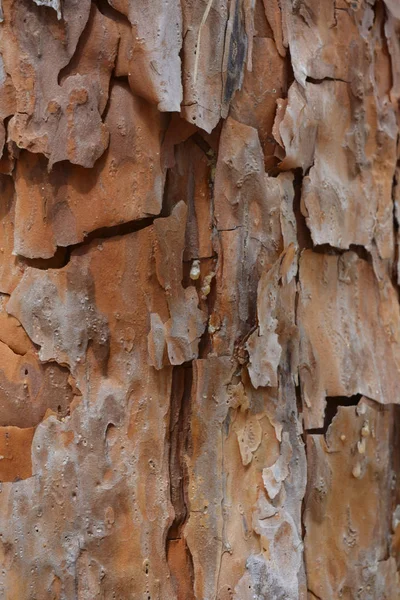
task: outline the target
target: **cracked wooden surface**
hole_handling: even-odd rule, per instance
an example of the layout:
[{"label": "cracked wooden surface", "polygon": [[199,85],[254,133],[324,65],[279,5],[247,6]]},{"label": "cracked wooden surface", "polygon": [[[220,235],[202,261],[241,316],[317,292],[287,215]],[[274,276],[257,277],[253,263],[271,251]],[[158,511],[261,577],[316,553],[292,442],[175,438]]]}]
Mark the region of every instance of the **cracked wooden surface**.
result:
[{"label": "cracked wooden surface", "polygon": [[400,391],[399,223],[400,219],[400,11],[396,0],[136,0],[1,0],[0,13],[0,599],[13,600],[400,600]]}]

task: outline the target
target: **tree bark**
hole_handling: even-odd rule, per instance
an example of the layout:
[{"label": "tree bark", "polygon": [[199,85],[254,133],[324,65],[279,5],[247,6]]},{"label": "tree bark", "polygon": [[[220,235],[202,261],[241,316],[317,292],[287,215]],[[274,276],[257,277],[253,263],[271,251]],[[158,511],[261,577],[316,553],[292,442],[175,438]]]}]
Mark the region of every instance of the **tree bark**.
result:
[{"label": "tree bark", "polygon": [[399,426],[400,382],[399,234],[400,10],[397,0],[86,0],[1,0],[0,5],[0,190],[0,599],[11,600],[393,600],[400,599],[400,449]]}]

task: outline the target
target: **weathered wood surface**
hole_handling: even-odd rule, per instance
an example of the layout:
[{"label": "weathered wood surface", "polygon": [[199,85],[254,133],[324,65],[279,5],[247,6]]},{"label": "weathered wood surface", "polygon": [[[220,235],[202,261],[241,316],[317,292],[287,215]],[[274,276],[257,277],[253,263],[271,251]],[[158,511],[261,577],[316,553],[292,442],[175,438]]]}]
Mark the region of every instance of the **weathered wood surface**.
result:
[{"label": "weathered wood surface", "polygon": [[47,0],[2,0],[0,17],[0,599],[8,600],[399,600],[400,596],[400,345],[399,268],[400,174],[400,6],[397,0]]}]

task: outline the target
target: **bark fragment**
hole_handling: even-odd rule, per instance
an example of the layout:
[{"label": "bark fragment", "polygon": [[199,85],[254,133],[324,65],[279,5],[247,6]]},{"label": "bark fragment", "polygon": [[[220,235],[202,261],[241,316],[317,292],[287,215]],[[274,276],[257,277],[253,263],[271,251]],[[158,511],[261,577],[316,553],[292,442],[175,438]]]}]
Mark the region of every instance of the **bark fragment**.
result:
[{"label": "bark fragment", "polygon": [[300,332],[300,371],[306,428],[322,427],[325,403],[325,396],[350,396],[360,393],[382,404],[398,403],[396,384],[400,358],[399,349],[399,307],[395,291],[389,281],[385,281],[382,288],[376,280],[371,266],[351,252],[338,256],[331,256],[305,251],[300,261],[300,291],[298,321]]},{"label": "bark fragment", "polygon": [[[399,589],[394,558],[388,558],[388,539],[390,535],[390,496],[391,462],[388,454],[392,439],[391,435],[392,407],[381,407],[363,398],[356,407],[340,407],[325,437],[320,435],[307,435],[307,455],[310,472],[305,502],[306,556],[309,589],[318,597],[355,596],[362,587],[367,598],[398,598]],[[335,569],[329,568],[334,563]],[[316,540],[323,540],[322,544]]]},{"label": "bark fragment", "polygon": [[82,241],[92,231],[159,214],[162,202],[164,176],[160,158],[162,125],[157,110],[137,96],[133,96],[126,84],[117,82],[112,86],[107,114],[105,121],[111,132],[109,146],[106,152],[90,171],[68,163],[56,164],[49,174],[46,170],[46,161],[39,155],[23,152],[17,162],[15,177],[16,204],[15,223],[15,250],[20,254],[29,258],[48,258],[54,255],[58,246],[66,247]]}]

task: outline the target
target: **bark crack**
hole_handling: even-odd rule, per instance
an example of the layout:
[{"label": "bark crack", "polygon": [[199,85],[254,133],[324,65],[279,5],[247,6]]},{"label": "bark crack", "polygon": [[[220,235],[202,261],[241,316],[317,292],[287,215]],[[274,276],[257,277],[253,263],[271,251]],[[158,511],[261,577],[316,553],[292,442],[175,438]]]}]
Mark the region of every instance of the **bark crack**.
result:
[{"label": "bark crack", "polygon": [[174,517],[166,535],[166,551],[167,559],[173,580],[179,597],[182,597],[182,577],[186,577],[186,584],[190,584],[191,591],[194,585],[194,574],[193,561],[190,550],[186,542],[183,531],[189,515],[188,506],[188,476],[185,458],[189,448],[190,440],[190,429],[191,395],[193,375],[193,369],[192,362],[173,367],[173,374],[170,403],[169,450],[169,472],[170,498],[174,513]]},{"label": "bark crack", "polygon": [[47,259],[41,258],[28,258],[18,254],[18,258],[28,266],[42,270],[62,268],[68,264],[74,251],[87,246],[95,240],[103,240],[128,235],[151,226],[155,219],[161,217],[161,214],[150,217],[145,217],[141,219],[137,219],[118,225],[100,228],[88,233],[84,240],[75,244],[66,247],[58,246],[55,254],[51,257]]},{"label": "bark crack", "polygon": [[323,83],[327,81],[342,82],[348,84],[352,83],[351,82],[340,78],[326,77],[325,77],[321,79],[313,78],[309,76],[306,77],[306,82],[318,85]]},{"label": "bark crack", "polygon": [[314,428],[306,429],[304,433],[311,435],[326,435],[327,432],[332,422],[336,416],[338,411],[339,407],[343,406],[346,407],[353,406],[357,406],[362,397],[362,394],[356,394],[350,397],[339,396],[341,397],[326,397],[326,403],[324,417],[324,423],[323,427],[319,428]]}]

